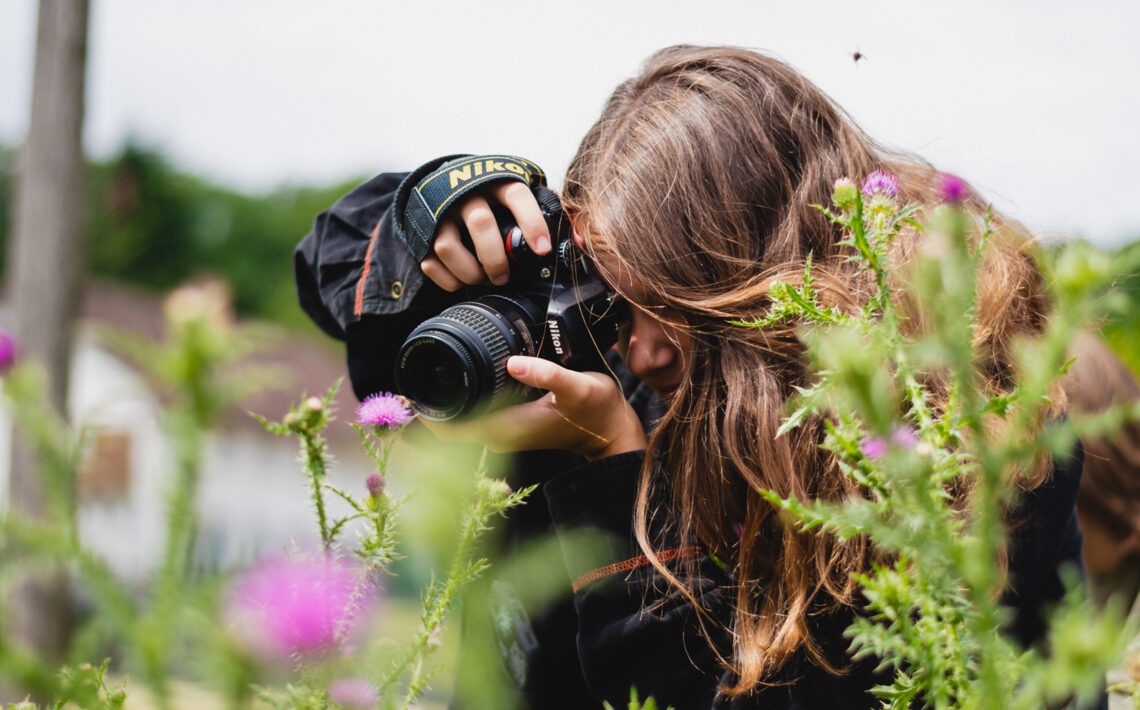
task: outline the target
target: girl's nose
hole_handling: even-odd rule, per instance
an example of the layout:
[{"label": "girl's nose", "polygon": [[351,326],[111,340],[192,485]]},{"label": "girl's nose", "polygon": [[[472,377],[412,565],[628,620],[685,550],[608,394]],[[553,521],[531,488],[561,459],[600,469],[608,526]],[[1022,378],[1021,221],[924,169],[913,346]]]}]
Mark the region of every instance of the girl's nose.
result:
[{"label": "girl's nose", "polygon": [[639,318],[635,316],[630,336],[627,359],[627,365],[632,373],[643,379],[655,373],[669,368],[675,363],[678,353],[675,345],[669,338],[660,322],[645,317]]}]

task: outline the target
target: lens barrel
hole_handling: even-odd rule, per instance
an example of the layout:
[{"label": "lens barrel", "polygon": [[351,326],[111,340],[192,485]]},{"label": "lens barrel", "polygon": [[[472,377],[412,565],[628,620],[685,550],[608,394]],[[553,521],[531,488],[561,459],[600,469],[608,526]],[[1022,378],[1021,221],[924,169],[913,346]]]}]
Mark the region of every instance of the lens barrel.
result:
[{"label": "lens barrel", "polygon": [[431,421],[444,421],[465,415],[485,403],[493,408],[521,395],[525,388],[506,373],[505,362],[510,355],[535,355],[532,332],[543,325],[543,304],[517,294],[510,296],[495,294],[446,308],[440,315],[422,322],[406,339],[397,356],[396,383],[400,392],[414,401],[419,415]]}]

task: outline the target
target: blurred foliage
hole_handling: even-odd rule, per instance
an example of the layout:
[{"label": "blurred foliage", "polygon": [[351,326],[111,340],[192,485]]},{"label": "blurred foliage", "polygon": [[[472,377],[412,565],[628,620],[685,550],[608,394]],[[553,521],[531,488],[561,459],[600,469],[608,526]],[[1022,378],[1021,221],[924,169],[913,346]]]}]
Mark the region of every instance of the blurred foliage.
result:
[{"label": "blurred foliage", "polygon": [[[42,520],[15,509],[0,510],[0,591],[24,577],[59,568],[68,570],[70,587],[84,595],[90,608],[75,629],[64,666],[24,647],[7,626],[9,596],[0,592],[0,692],[35,699],[8,710],[121,710],[136,687],[161,710],[203,705],[180,701],[182,684],[190,680],[227,708],[274,707],[283,710],[334,710],[345,707],[410,708],[428,697],[442,665],[439,652],[461,592],[490,567],[482,541],[492,522],[523,501],[533,487],[514,492],[505,481],[488,477],[487,453],[480,448],[478,463],[447,456],[418,461],[417,482],[464,482],[463,495],[426,495],[439,520],[454,521],[453,537],[427,556],[438,561],[421,593],[417,621],[379,618],[378,601],[397,555],[398,515],[407,496],[391,497],[387,490],[389,454],[406,419],[365,417],[356,430],[376,468],[365,484],[346,491],[327,480],[332,460],[324,439],[338,382],[324,397],[304,397],[276,422],[254,415],[270,432],[295,438],[321,535],[322,549],[309,551],[283,538],[286,555],[268,557],[245,569],[204,570],[194,560],[204,503],[199,495],[206,439],[233,402],[263,381],[249,358],[261,343],[258,330],[230,322],[224,292],[207,285],[183,286],[166,298],[166,339],[157,342],[125,332],[107,332],[106,342],[145,370],[165,403],[159,417],[170,446],[169,472],[153,472],[166,488],[165,529],[152,531],[165,540],[155,574],[144,582],[119,579],[105,558],[91,549],[77,522],[75,481],[90,428],[72,428],[47,404],[45,372],[34,361],[0,371],[0,402],[27,437],[41,471],[46,514]],[[372,626],[400,636],[369,635]],[[345,506],[325,505],[336,498]],[[115,680],[103,679],[109,668]]]},{"label": "blurred foliage", "polygon": [[[1100,330],[1108,346],[1140,377],[1140,273],[1134,272],[1117,282],[1115,290],[1122,298],[1127,299],[1129,306],[1123,313],[1106,321]],[[1140,264],[1140,241],[1135,241],[1120,248],[1117,255],[1122,263]]]},{"label": "blurred foliage", "polygon": [[[835,502],[760,491],[801,526],[844,541],[866,536],[876,544],[876,560],[869,570],[855,575],[867,604],[845,633],[854,659],[878,658],[877,672],[891,671],[892,679],[871,689],[887,708],[989,708],[1098,707],[1106,669],[1118,663],[1132,634],[1118,605],[1095,610],[1085,603],[1078,569],[1056,568],[1068,592],[1059,600],[1041,592],[1047,624],[1040,646],[1024,647],[996,631],[1012,618],[1000,599],[1010,577],[1017,581],[1020,539],[1002,524],[1020,504],[1038,531],[1065,519],[1031,493],[1017,501],[1021,480],[1046,456],[1064,457],[1078,436],[1140,414],[1140,407],[1122,407],[1099,423],[1075,415],[1064,424],[1048,425],[1055,377],[1064,372],[1075,334],[1088,323],[1111,317],[1132,317],[1131,302],[1111,289],[1133,275],[1136,265],[1079,242],[1055,251],[1045,271],[1052,308],[1044,332],[1013,345],[1016,383],[1006,389],[984,379],[982,292],[996,287],[987,272],[1022,256],[992,225],[990,212],[979,215],[947,203],[917,221],[918,208],[896,204],[894,189],[879,188],[871,174],[859,195],[850,180],[835,183],[835,211],[823,210],[844,232],[858,264],[876,283],[858,312],[822,295],[808,259],[801,281],[768,291],[773,303],[766,317],[746,325],[794,324],[807,347],[815,381],[798,391],[794,410],[776,435],[823,420],[826,435],[820,447],[833,455],[838,468],[860,486],[860,493]],[[892,241],[907,228],[919,231],[913,262],[893,263]],[[1060,564],[1060,544],[1037,532],[1030,545],[1049,546],[1052,564]],[[923,326],[907,333],[906,324],[917,312]],[[1010,550],[1006,570],[998,551]]]},{"label": "blurred foliage", "polygon": [[[156,290],[167,290],[204,271],[225,278],[232,286],[238,314],[263,318],[294,327],[313,328],[297,306],[292,277],[292,249],[310,228],[315,215],[361,181],[355,179],[327,187],[284,186],[264,195],[247,195],[184,173],[154,150],[129,143],[118,155],[106,161],[89,163],[87,191],[88,273]],[[16,166],[16,150],[0,145],[0,268],[4,267],[11,224],[11,209]]]}]

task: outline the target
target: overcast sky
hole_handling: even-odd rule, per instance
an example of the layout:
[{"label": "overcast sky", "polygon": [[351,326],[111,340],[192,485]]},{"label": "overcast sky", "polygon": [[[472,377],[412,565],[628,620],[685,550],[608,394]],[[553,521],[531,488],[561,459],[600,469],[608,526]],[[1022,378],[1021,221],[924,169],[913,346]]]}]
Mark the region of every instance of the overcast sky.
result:
[{"label": "overcast sky", "polygon": [[[1108,246],[1140,234],[1140,80],[1140,2],[1031,2],[787,2],[707,0],[559,0],[552,2],[333,0],[92,0],[85,142],[94,157],[110,156],[130,137],[166,153],[181,167],[239,189],[261,191],[286,183],[320,184],[387,170],[405,170],[445,152],[508,152],[528,157],[543,165],[556,183],[610,90],[656,48],[680,42],[735,44],[767,50],[801,70],[840,103],[877,139],[916,153],[980,186],[995,203],[1041,233],[1086,236]],[[26,130],[35,32],[35,3],[30,0],[0,0],[0,142],[18,144]]]}]

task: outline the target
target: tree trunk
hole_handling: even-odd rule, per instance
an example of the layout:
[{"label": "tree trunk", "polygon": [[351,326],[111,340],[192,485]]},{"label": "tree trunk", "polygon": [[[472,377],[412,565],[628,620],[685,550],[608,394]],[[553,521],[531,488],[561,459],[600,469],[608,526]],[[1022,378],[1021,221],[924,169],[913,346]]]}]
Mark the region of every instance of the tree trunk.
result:
[{"label": "tree trunk", "polygon": [[[8,283],[14,311],[13,333],[19,344],[22,360],[39,360],[48,371],[50,403],[62,414],[66,414],[68,370],[81,275],[85,166],[81,142],[83,116],[88,14],[88,0],[40,0],[32,102],[27,138],[18,162]],[[67,644],[70,628],[65,578],[62,572],[22,582],[13,593],[7,615],[12,639],[43,659],[60,659]],[[18,435],[13,438],[13,453],[9,492],[9,508],[28,516],[46,516],[40,477],[27,443]]]}]

